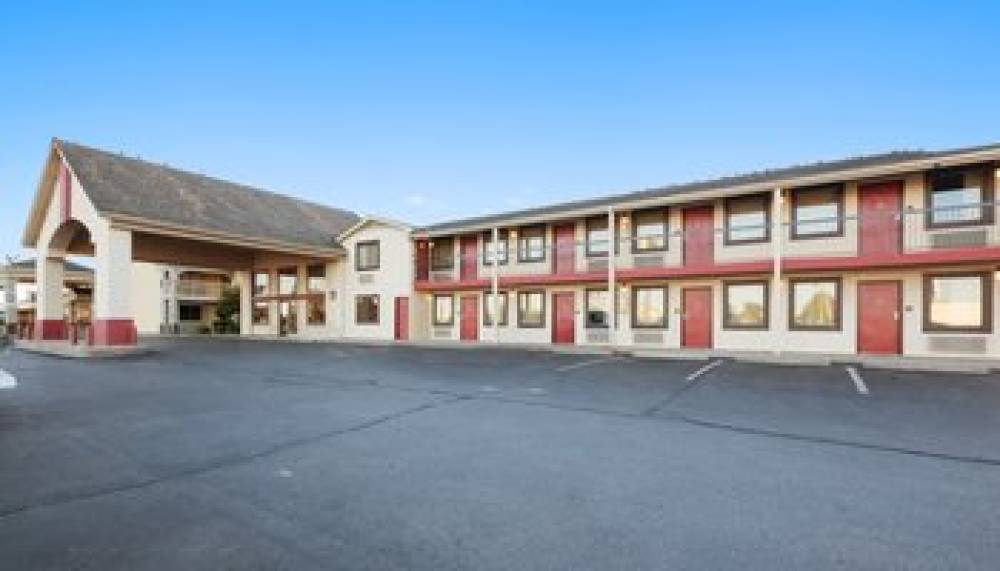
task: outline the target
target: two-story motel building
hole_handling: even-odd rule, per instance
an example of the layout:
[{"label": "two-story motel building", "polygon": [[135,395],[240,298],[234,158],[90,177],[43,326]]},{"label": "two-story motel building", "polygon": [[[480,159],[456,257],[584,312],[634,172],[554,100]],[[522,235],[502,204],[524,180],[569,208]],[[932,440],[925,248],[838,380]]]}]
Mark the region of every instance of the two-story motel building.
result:
[{"label": "two-story motel building", "polygon": [[445,343],[570,344],[666,352],[714,350],[1000,357],[1000,337],[996,332],[1000,237],[995,190],[1000,172],[1000,145],[935,152],[902,152],[801,166],[442,223],[417,229],[386,219],[364,216],[57,140],[52,145],[25,234],[24,244],[39,249],[39,326],[34,329],[39,339],[67,338],[58,301],[50,292],[66,255],[95,256],[94,329],[87,338],[93,345],[135,342],[129,261],[227,270],[241,290],[241,334],[318,339],[418,340]]}]

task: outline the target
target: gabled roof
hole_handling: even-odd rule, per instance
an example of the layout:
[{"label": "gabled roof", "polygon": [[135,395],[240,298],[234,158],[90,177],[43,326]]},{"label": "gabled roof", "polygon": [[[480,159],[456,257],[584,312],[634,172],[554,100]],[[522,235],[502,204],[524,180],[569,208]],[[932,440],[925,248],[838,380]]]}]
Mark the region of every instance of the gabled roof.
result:
[{"label": "gabled roof", "polygon": [[358,222],[338,235],[338,240],[342,241],[370,224],[380,224],[406,232],[410,232],[413,228],[405,223],[395,220],[389,218],[371,215],[364,215]]},{"label": "gabled roof", "polygon": [[[52,149],[63,156],[99,213],[113,219],[117,217],[151,221],[159,225],[182,228],[220,235],[242,237],[251,242],[257,240],[325,250],[339,250],[338,235],[358,222],[359,216],[354,213],[223,180],[56,139]],[[26,229],[25,242],[34,242],[38,238]],[[42,181],[51,169],[47,168]]]},{"label": "gabled roof", "polygon": [[833,181],[838,176],[848,173],[890,171],[894,168],[927,168],[936,162],[967,157],[985,156],[993,160],[1000,159],[1000,144],[978,146],[940,151],[904,150],[760,171],[699,181],[652,188],[499,213],[442,222],[416,229],[416,233],[437,234],[484,229],[491,226],[584,211],[598,211],[609,207],[702,192],[759,186],[761,190],[777,187],[792,187],[808,181],[821,182],[824,177]]}]

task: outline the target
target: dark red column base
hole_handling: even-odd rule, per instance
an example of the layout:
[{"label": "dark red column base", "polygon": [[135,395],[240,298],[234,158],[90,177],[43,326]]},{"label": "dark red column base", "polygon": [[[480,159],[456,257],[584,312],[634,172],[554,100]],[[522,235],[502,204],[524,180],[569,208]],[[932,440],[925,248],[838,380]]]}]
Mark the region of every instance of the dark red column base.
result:
[{"label": "dark red column base", "polygon": [[133,319],[97,319],[92,321],[89,333],[88,343],[91,345],[108,346],[136,345],[137,341],[137,331]]},{"label": "dark red column base", "polygon": [[67,339],[67,325],[65,321],[61,319],[44,319],[35,321],[34,330],[36,340],[63,340]]}]

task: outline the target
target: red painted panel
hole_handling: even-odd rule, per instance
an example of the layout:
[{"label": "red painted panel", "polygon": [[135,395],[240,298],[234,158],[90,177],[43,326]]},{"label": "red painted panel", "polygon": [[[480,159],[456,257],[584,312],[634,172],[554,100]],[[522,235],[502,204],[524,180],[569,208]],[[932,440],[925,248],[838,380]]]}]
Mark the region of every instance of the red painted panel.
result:
[{"label": "red painted panel", "polygon": [[89,345],[135,345],[137,342],[137,332],[133,320],[129,319],[98,319],[93,321],[92,325],[89,331]]},{"label": "red painted panel", "polygon": [[408,315],[408,297],[395,297],[395,304],[394,333],[394,340],[402,341],[408,339],[409,324]]},{"label": "red painted panel", "polygon": [[684,236],[683,242],[684,266],[701,266],[712,265],[714,261],[714,206],[702,206],[704,207],[688,208],[683,210]]},{"label": "red painted panel", "polygon": [[901,286],[898,281],[871,281],[858,283],[858,351],[862,353],[895,354],[901,353],[901,327],[900,294]]},{"label": "red painted panel", "polygon": [[682,299],[682,346],[686,348],[712,348],[712,294],[710,288],[688,288],[683,290]]},{"label": "red painted panel", "polygon": [[863,257],[894,255],[901,253],[902,239],[902,221],[901,217],[903,184],[900,180],[861,185],[860,190],[860,253]]},{"label": "red painted panel", "polygon": [[460,311],[461,311],[460,322],[460,340],[465,341],[474,341],[478,339],[478,328],[479,320],[478,315],[479,299],[477,295],[461,296]]},{"label": "red painted panel", "polygon": [[477,279],[478,253],[478,240],[476,235],[467,235],[460,238],[460,280],[473,280]]},{"label": "red painted panel", "polygon": [[429,280],[430,252],[429,244],[427,240],[419,240],[415,242],[415,254],[416,258],[415,277],[416,281]]},{"label": "red painted panel", "polygon": [[575,297],[573,292],[559,292],[552,294],[552,342],[559,344],[571,344],[575,343]]},{"label": "red painted panel", "polygon": [[554,239],[553,274],[573,274],[575,270],[576,246],[576,226],[572,223],[555,226],[553,230]]},{"label": "red painted panel", "polygon": [[61,319],[44,319],[35,321],[34,332],[38,340],[63,340],[68,339],[68,334],[67,323]]}]

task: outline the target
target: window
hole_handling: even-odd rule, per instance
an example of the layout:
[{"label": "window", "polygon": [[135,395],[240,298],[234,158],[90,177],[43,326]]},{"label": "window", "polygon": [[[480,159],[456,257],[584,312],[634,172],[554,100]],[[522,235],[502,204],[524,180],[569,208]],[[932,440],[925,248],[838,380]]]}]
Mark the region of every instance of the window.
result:
[{"label": "window", "polygon": [[730,244],[766,242],[770,239],[770,204],[768,195],[753,195],[749,196],[730,198],[725,201],[725,243]]},{"label": "window", "polygon": [[357,324],[378,324],[380,315],[379,306],[379,295],[356,295],[355,320]]},{"label": "window", "polygon": [[609,251],[610,239],[610,234],[608,228],[608,219],[605,215],[586,219],[586,255],[589,257],[606,257]]},{"label": "window", "polygon": [[521,227],[517,241],[519,262],[532,262],[543,261],[545,258],[546,239],[545,234],[545,226]]},{"label": "window", "polygon": [[439,294],[433,296],[433,309],[432,322],[434,326],[451,325],[454,323],[454,299],[452,295],[443,295]]},{"label": "window", "polygon": [[843,235],[843,188],[840,184],[827,186],[799,189],[792,192],[792,238],[838,237]]},{"label": "window", "polygon": [[326,288],[325,271],[326,269],[324,264],[316,264],[307,266],[307,290],[311,293],[323,293]]},{"label": "window", "polygon": [[325,324],[325,299],[322,297],[311,297],[306,302],[306,308],[307,324],[312,325],[321,325]]},{"label": "window", "polygon": [[769,299],[767,282],[760,281],[758,282],[740,282],[724,283],[724,327],[728,329],[767,329],[769,320]]},{"label": "window", "polygon": [[666,328],[668,324],[667,301],[667,288],[663,286],[638,286],[632,288],[632,328]]},{"label": "window", "polygon": [[545,323],[545,316],[544,312],[545,302],[545,292],[541,291],[523,291],[518,293],[518,327],[544,327]]},{"label": "window", "polygon": [[279,269],[279,295],[289,295],[297,293],[297,286],[298,282],[297,269],[293,267]]},{"label": "window", "polygon": [[930,332],[955,332],[988,333],[992,330],[991,316],[992,312],[991,273],[975,273],[969,274],[932,275],[924,277],[924,330]]},{"label": "window", "polygon": [[452,238],[440,238],[432,241],[431,256],[431,270],[446,270],[453,269],[454,265],[454,242]]},{"label": "window", "polygon": [[269,306],[268,302],[256,302],[253,304],[252,315],[252,323],[255,325],[265,325],[269,324]]},{"label": "window", "polygon": [[636,253],[667,250],[668,244],[668,210],[653,210],[637,212],[633,217],[633,237],[632,251]]},{"label": "window", "polygon": [[993,168],[979,168],[974,169],[935,171],[929,173],[927,179],[927,227],[932,228],[942,228],[958,226],[976,225],[992,223],[994,208],[983,204],[992,202],[996,174]]},{"label": "window", "polygon": [[[497,235],[497,260],[500,265],[504,265],[508,263],[509,252],[508,233],[506,230],[498,230]],[[491,266],[494,257],[493,252],[493,236],[492,232],[485,232],[482,237],[483,243],[483,264],[487,266]]]},{"label": "window", "polygon": [[268,294],[269,280],[269,274],[266,272],[254,272],[253,277],[253,296],[263,296]]},{"label": "window", "polygon": [[[508,296],[506,292],[498,292],[497,298],[499,317],[498,326],[506,326],[508,323]],[[483,322],[485,326],[491,326],[493,323],[493,310],[494,304],[492,292],[486,292],[483,297],[484,306],[483,309]]]},{"label": "window", "polygon": [[378,270],[380,265],[380,243],[376,240],[370,241],[358,242],[356,245],[356,253],[355,258],[357,271],[369,271]]},{"label": "window", "polygon": [[604,328],[608,327],[610,317],[610,297],[607,290],[587,290],[585,298],[585,311],[586,317],[585,324],[587,328]]},{"label": "window", "polygon": [[184,304],[179,304],[178,307],[179,317],[179,321],[201,321],[202,317],[202,305]]},{"label": "window", "polygon": [[791,281],[789,294],[791,311],[789,317],[789,327],[793,330],[839,330],[841,321],[840,286],[839,279],[800,279]]}]

